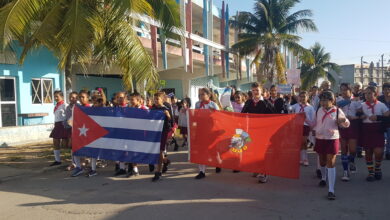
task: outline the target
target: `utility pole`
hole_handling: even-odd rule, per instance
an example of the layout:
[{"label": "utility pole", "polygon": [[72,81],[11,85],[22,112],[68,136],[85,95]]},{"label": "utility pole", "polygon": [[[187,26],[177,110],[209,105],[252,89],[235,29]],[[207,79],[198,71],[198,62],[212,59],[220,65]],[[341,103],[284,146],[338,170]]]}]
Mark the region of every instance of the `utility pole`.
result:
[{"label": "utility pole", "polygon": [[382,77],[381,84],[385,83],[384,82],[384,54],[382,54],[381,57],[381,66],[382,64],[381,68],[382,72],[381,70],[382,74],[381,79]]}]

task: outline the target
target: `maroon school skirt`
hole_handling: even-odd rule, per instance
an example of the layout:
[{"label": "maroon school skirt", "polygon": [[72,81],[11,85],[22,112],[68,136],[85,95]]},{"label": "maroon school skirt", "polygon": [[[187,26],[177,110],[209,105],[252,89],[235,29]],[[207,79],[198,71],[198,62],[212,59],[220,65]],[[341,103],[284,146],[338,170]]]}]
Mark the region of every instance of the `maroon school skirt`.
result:
[{"label": "maroon school skirt", "polygon": [[55,122],[54,127],[50,135],[50,138],[57,139],[66,139],[70,137],[69,130],[64,128],[63,122]]},{"label": "maroon school skirt", "polygon": [[347,128],[340,128],[339,130],[341,138],[344,139],[348,140],[349,139],[354,139],[358,140],[359,138],[360,131],[360,127],[361,123],[360,120],[351,120],[350,122],[350,126]]},{"label": "maroon school skirt", "polygon": [[186,127],[179,127],[180,133],[182,135],[188,135],[188,128]]},{"label": "maroon school skirt", "polygon": [[316,141],[314,151],[315,151],[319,154],[331,154],[335,155],[338,154],[339,150],[340,143],[339,139],[330,140],[316,139]]},{"label": "maroon school skirt", "polygon": [[304,125],[303,130],[303,135],[304,137],[308,137],[310,134],[310,127],[306,125]]},{"label": "maroon school skirt", "polygon": [[362,141],[361,146],[366,149],[380,148],[384,148],[384,131],[381,123],[363,123],[362,128]]}]

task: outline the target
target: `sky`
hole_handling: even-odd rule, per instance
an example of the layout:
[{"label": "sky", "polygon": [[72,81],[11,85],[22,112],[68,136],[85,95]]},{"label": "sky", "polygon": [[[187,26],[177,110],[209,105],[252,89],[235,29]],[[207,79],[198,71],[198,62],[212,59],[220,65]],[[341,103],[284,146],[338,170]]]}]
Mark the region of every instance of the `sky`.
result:
[{"label": "sky", "polygon": [[[341,64],[360,64],[360,60],[363,55],[364,61],[369,62],[373,61],[375,63],[379,61],[382,54],[385,54],[385,66],[390,60],[390,0],[302,0],[292,12],[303,9],[308,9],[312,10],[314,14],[313,18],[319,30],[318,32],[305,33],[299,34],[302,38],[301,44],[308,48],[318,41],[331,55],[332,61]],[[254,0],[224,0],[229,6],[230,11],[252,11]],[[221,7],[222,0],[213,0],[216,6]]]}]

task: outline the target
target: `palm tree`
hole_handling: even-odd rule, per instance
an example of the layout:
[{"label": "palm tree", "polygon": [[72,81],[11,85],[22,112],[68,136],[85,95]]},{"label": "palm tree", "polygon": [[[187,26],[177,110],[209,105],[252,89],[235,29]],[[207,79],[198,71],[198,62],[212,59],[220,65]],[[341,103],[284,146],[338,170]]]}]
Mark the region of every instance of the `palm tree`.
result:
[{"label": "palm tree", "polygon": [[337,64],[330,62],[331,57],[330,53],[326,53],[324,48],[319,43],[315,43],[315,45],[310,49],[311,53],[311,57],[302,57],[303,64],[301,66],[301,71],[302,89],[306,90],[315,85],[319,78],[323,78],[329,80],[333,84],[335,83],[335,79],[331,73],[330,75],[330,70],[338,74],[340,73],[340,68]]},{"label": "palm tree", "polygon": [[66,0],[0,0],[0,27],[0,51],[12,45],[17,41],[24,47],[20,59],[21,65],[27,53],[31,50],[44,45],[59,58],[59,69],[65,70],[67,90],[71,89],[71,74],[72,64],[78,63],[85,68],[89,64],[102,64],[108,67],[114,64],[118,65],[122,71],[124,85],[130,90],[133,86],[133,82],[146,82],[146,89],[153,88],[158,84],[158,73],[153,64],[152,59],[143,46],[132,26],[134,22],[134,15],[148,15],[160,23],[160,33],[170,33],[173,27],[180,27],[180,14],[179,7],[175,0],[104,0],[100,1]]},{"label": "palm tree", "polygon": [[279,82],[285,81],[285,63],[282,51],[283,47],[298,54],[308,53],[299,43],[301,38],[296,35],[299,31],[316,31],[317,27],[311,19],[312,11],[308,10],[302,10],[292,13],[291,10],[301,0],[256,0],[254,9],[254,13],[246,12],[240,12],[232,21],[232,26],[240,29],[239,41],[231,47],[241,55],[255,55],[254,63],[257,67],[257,76],[259,82],[266,80],[270,82],[276,82],[276,77]]}]

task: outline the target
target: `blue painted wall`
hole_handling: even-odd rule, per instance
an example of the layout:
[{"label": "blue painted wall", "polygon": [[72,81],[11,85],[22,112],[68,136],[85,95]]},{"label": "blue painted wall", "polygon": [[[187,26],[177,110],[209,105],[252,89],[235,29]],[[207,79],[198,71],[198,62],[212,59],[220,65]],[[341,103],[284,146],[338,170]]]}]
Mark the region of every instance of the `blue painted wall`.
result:
[{"label": "blue painted wall", "polygon": [[[49,116],[24,120],[25,125],[43,124],[48,123],[54,123],[54,118],[53,113],[54,103],[48,104],[32,104],[32,93],[31,80],[34,78],[44,78],[53,79],[53,90],[58,89],[64,90],[63,83],[64,78],[57,68],[58,64],[58,60],[54,57],[52,53],[45,48],[40,48],[27,56],[23,65],[0,64],[0,76],[10,76],[15,77],[16,82],[17,114],[34,113],[49,113]],[[22,118],[18,116],[18,125],[22,125]]]},{"label": "blue painted wall", "polygon": [[78,92],[83,89],[85,89],[89,91],[94,90],[98,87],[102,87],[107,89],[107,99],[111,99],[115,92],[122,91],[124,90],[123,82],[122,84],[122,79],[118,78],[113,78],[98,76],[91,76],[77,75],[76,74],[74,83],[74,87],[73,89]]}]

